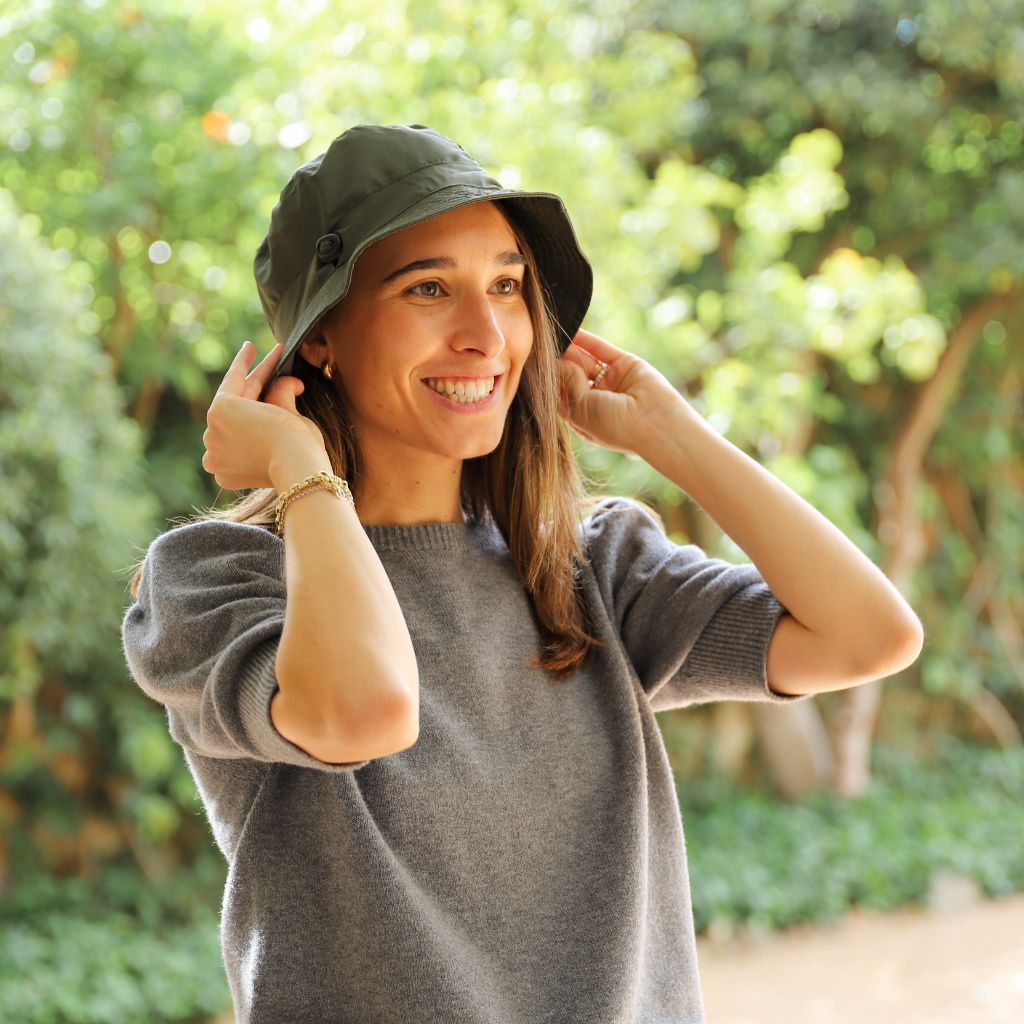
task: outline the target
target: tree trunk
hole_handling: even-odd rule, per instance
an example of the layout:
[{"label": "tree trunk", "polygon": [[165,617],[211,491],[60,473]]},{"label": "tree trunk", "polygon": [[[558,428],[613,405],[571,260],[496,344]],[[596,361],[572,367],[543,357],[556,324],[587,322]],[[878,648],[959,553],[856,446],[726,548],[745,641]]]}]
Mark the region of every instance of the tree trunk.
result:
[{"label": "tree trunk", "polygon": [[833,771],[833,756],[828,733],[819,710],[813,701],[802,701],[789,705],[783,705],[761,702],[753,704],[758,726],[762,753],[777,789],[786,799],[796,799],[830,783]]},{"label": "tree trunk", "polygon": [[[910,583],[927,550],[917,497],[924,459],[963,374],[984,324],[1019,303],[1021,297],[1013,293],[984,300],[966,312],[954,329],[933,377],[923,384],[915,398],[908,417],[894,445],[888,474],[875,491],[878,510],[877,534],[885,550],[883,570],[896,588],[906,595]],[[834,785],[837,791],[848,796],[862,795],[870,779],[870,756],[875,725],[881,701],[881,680],[850,689],[838,716],[834,735],[836,755]]]}]

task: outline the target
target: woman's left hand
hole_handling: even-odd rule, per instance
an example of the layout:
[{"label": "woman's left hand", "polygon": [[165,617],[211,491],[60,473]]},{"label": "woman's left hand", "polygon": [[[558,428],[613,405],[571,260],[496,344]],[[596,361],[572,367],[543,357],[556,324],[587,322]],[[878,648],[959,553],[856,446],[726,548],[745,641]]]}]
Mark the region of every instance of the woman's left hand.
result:
[{"label": "woman's left hand", "polygon": [[[613,451],[634,454],[641,442],[643,433],[650,428],[652,416],[656,409],[674,401],[685,403],[685,399],[659,371],[639,357],[617,347],[596,334],[580,329],[557,364],[563,392],[560,402],[560,413],[582,437]],[[591,381],[599,368],[598,359],[609,365],[597,387]]]}]

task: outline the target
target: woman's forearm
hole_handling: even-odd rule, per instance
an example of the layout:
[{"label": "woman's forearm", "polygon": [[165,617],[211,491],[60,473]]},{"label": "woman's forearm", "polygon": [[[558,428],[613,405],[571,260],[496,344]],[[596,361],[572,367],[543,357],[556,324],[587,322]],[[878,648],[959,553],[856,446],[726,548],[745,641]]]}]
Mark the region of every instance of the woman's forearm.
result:
[{"label": "woman's forearm", "polygon": [[[403,742],[397,732],[411,733],[411,743],[418,725],[418,672],[415,653],[403,614],[387,574],[351,505],[327,490],[317,490],[289,503],[284,521],[286,588],[286,616],[275,665],[282,694],[292,710],[324,750],[330,748],[333,736],[346,737],[349,746],[370,748],[377,740]],[[271,479],[278,493],[322,469],[332,469],[323,453],[310,454],[300,451],[271,469]]]},{"label": "woman's forearm", "polygon": [[668,402],[648,421],[636,453],[688,494],[750,558],[778,600],[801,625],[845,651],[858,663],[875,654],[882,659],[900,656],[923,639],[919,618],[882,571],[821,513],[743,451],[721,436],[680,396],[677,402]]}]

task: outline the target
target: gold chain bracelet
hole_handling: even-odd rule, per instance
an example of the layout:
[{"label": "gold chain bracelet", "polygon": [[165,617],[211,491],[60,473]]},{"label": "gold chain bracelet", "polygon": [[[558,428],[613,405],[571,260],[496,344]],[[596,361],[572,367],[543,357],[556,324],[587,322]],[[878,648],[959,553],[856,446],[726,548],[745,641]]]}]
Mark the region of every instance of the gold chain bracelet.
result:
[{"label": "gold chain bracelet", "polygon": [[291,486],[279,496],[276,508],[276,529],[279,536],[283,536],[283,525],[286,509],[291,502],[308,493],[325,489],[348,501],[354,510],[354,500],[346,480],[328,471],[320,471]]}]

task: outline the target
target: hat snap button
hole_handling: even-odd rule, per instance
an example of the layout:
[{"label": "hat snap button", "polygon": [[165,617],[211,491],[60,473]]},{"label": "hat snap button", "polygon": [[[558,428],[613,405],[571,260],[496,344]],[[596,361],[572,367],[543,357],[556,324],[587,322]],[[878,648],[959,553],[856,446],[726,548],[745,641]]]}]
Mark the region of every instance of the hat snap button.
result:
[{"label": "hat snap button", "polygon": [[331,232],[320,237],[317,241],[315,246],[318,263],[323,264],[331,262],[336,262],[342,250],[342,243],[339,233]]}]

